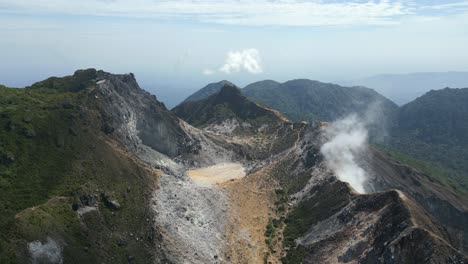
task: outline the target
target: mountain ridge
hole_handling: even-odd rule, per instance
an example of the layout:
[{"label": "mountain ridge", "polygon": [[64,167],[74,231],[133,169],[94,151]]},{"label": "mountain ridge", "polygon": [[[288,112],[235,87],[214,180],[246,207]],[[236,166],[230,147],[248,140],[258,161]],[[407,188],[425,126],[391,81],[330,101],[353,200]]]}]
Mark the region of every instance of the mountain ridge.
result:
[{"label": "mountain ridge", "polygon": [[413,100],[431,90],[441,89],[445,87],[451,87],[456,88],[468,87],[468,72],[460,71],[451,71],[447,72],[424,72],[404,74],[383,74],[361,79],[343,82],[338,82],[347,85],[362,85],[373,88],[377,91],[401,105],[405,104]]},{"label": "mountain ridge", "polygon": [[[366,110],[366,105],[372,102],[377,101],[382,102],[382,106],[389,115],[398,107],[392,102],[371,89],[359,86],[349,87],[345,87],[330,83],[326,83],[305,79],[295,79],[281,83],[271,80],[258,81],[248,85],[241,89],[242,93],[253,101],[272,108],[279,111],[291,120],[300,121],[332,121],[350,112],[362,112]],[[220,82],[207,85],[215,88],[204,94],[205,98],[210,95],[217,93],[221,89]],[[320,110],[321,105],[330,100],[336,100],[323,107],[327,107],[327,111]],[[198,96],[203,89],[204,93],[206,87],[195,93]],[[291,95],[291,90],[296,92]]]}]

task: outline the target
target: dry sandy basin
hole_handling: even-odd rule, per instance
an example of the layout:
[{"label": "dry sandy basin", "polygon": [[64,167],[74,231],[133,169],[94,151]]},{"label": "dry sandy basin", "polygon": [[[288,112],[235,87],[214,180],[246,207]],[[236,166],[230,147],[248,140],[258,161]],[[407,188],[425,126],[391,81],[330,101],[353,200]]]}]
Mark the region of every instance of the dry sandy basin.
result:
[{"label": "dry sandy basin", "polygon": [[204,187],[212,187],[220,183],[228,181],[232,179],[238,179],[244,177],[246,173],[242,164],[234,163],[222,163],[203,168],[195,169],[187,171],[187,175],[198,185]]}]

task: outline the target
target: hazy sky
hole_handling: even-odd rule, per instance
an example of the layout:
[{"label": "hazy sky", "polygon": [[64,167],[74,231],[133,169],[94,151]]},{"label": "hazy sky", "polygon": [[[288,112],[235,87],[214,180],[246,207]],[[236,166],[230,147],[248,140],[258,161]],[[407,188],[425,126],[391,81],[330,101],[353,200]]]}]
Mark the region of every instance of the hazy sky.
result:
[{"label": "hazy sky", "polygon": [[0,0],[0,83],[11,86],[21,87],[54,75],[59,76],[71,74],[75,69],[92,67],[116,73],[134,72],[141,86],[170,105],[208,83],[225,79],[242,86],[250,82],[266,79],[282,81],[297,78],[306,78],[328,81],[354,79],[381,73],[399,73],[433,71],[468,71],[468,1],[454,0],[362,1],[316,0],[249,1],[237,0],[162,1],[146,0]]}]

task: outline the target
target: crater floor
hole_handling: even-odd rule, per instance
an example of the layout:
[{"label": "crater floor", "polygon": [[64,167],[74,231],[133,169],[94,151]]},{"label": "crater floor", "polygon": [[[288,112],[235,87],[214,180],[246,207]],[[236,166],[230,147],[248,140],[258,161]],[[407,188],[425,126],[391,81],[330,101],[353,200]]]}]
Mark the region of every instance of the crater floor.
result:
[{"label": "crater floor", "polygon": [[236,163],[220,163],[215,165],[211,166],[187,171],[187,175],[199,186],[204,187],[212,187],[218,184],[234,179],[238,179],[242,178],[246,175],[245,170],[242,164]]}]

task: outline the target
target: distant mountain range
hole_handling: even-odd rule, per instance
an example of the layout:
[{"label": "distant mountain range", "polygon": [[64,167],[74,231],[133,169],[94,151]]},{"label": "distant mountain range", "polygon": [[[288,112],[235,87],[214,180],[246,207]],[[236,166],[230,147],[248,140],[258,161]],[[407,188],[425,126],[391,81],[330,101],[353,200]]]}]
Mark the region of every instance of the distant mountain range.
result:
[{"label": "distant mountain range", "polygon": [[427,92],[431,90],[436,90],[448,87],[455,88],[461,88],[468,87],[468,72],[425,72],[421,73],[401,74],[387,74],[377,75],[372,77],[341,82],[338,82],[343,85],[362,85],[373,89],[400,105],[406,104]]},{"label": "distant mountain range", "polygon": [[[363,87],[344,87],[339,85],[304,79],[298,79],[281,83],[271,80],[260,81],[248,85],[243,89],[241,89],[243,95],[251,100],[279,111],[293,121],[332,121],[353,112],[362,113],[366,111],[371,103],[376,102],[380,102],[380,107],[385,114],[389,116],[393,116],[398,106],[383,96],[371,89]],[[209,84],[187,98],[184,102],[199,100],[207,97],[220,91],[221,89],[228,81],[224,80],[216,83]]]}]

